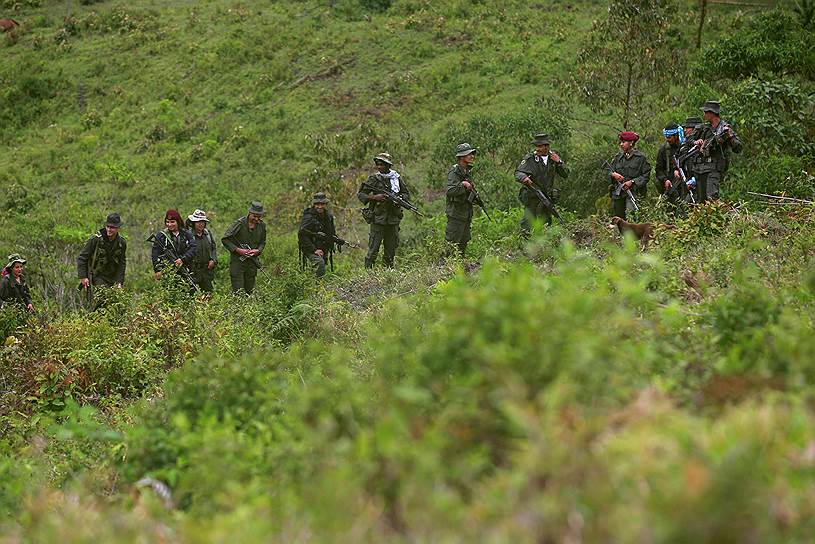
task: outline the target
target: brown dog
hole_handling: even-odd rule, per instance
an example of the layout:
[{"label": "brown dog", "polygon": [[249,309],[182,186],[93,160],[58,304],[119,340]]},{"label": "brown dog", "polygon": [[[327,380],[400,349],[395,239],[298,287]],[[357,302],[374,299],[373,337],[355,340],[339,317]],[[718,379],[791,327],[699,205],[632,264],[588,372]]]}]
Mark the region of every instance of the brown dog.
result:
[{"label": "brown dog", "polygon": [[3,33],[11,30],[20,25],[19,23],[13,19],[7,18],[2,18],[0,21],[0,29]]},{"label": "brown dog", "polygon": [[626,232],[632,233],[636,239],[640,241],[645,248],[653,237],[653,225],[650,223],[637,224],[628,222],[618,216],[614,216],[611,221],[611,224],[617,227],[621,235],[624,236]]}]

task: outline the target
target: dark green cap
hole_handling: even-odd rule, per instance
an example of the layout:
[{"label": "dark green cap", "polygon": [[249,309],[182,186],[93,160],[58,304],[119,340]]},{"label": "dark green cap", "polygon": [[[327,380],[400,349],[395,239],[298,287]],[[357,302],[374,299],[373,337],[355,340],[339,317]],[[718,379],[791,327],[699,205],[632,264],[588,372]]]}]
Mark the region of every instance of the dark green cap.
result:
[{"label": "dark green cap", "polygon": [[697,128],[702,124],[702,120],[698,117],[692,116],[688,116],[684,122],[683,127],[686,128]]},{"label": "dark green cap", "polygon": [[534,145],[550,145],[551,141],[547,133],[537,133],[531,143]]},{"label": "dark green cap", "polygon": [[708,111],[719,115],[721,107],[719,101],[711,100],[706,101],[700,111],[706,112]]}]

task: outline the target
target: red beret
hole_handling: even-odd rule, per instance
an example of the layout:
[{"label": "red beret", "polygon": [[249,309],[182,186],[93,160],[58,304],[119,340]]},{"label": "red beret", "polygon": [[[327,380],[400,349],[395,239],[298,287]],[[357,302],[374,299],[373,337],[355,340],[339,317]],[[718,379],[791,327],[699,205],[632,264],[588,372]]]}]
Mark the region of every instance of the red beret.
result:
[{"label": "red beret", "polygon": [[626,141],[635,142],[639,140],[639,136],[636,132],[630,131],[624,131],[619,133],[619,139],[622,141]]},{"label": "red beret", "polygon": [[182,219],[179,212],[175,209],[168,209],[165,215],[165,222],[168,220],[175,220],[181,227]]}]

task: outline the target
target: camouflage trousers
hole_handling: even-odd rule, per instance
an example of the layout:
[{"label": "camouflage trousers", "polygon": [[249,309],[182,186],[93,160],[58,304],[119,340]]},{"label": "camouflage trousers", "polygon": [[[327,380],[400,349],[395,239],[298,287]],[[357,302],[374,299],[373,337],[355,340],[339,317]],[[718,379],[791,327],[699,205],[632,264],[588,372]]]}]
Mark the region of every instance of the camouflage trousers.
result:
[{"label": "camouflage trousers", "polygon": [[724,176],[722,172],[715,171],[696,174],[697,181],[696,198],[698,203],[711,200],[718,200],[720,195],[720,187]]},{"label": "camouflage trousers", "polygon": [[552,216],[544,207],[542,203],[538,202],[533,206],[524,205],[524,214],[521,220],[520,227],[522,235],[526,237],[530,236],[533,220],[542,218],[548,226],[552,224]]},{"label": "camouflage trousers", "polygon": [[633,214],[635,211],[634,205],[630,198],[627,197],[623,198],[612,198],[612,216],[620,217],[625,220],[627,220],[627,214]]},{"label": "camouflage trousers", "polygon": [[460,255],[463,257],[468,243],[471,237],[471,219],[463,220],[455,219],[448,216],[445,234],[446,241],[456,244]]},{"label": "camouflage trousers", "polygon": [[242,290],[247,294],[251,294],[256,284],[256,278],[258,270],[254,263],[248,259],[242,263],[238,258],[231,258],[229,267],[232,290],[235,293]]},{"label": "camouflage trousers", "polygon": [[370,228],[368,248],[368,252],[365,258],[365,268],[372,268],[377,258],[380,247],[384,241],[384,254],[383,258],[385,266],[393,268],[396,251],[399,243],[399,224],[385,225],[375,224],[371,224]]},{"label": "camouflage trousers", "polygon": [[305,255],[305,258],[308,262],[318,278],[323,277],[326,272],[326,259],[313,253]]}]

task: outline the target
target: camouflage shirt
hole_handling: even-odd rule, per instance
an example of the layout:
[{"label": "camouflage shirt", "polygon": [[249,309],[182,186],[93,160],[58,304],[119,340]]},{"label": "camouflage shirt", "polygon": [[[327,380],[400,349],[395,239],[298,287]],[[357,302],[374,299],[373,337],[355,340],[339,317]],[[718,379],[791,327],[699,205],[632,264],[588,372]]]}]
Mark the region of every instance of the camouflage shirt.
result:
[{"label": "camouflage shirt", "polygon": [[630,155],[628,156],[621,152],[616,155],[611,163],[611,170],[609,177],[611,184],[611,195],[614,200],[626,198],[626,194],[622,191],[618,190],[621,184],[617,183],[611,175],[612,171],[624,175],[625,181],[632,180],[635,188],[642,192],[647,185],[651,168],[645,155],[637,149],[632,149]]},{"label": "camouflage shirt", "polygon": [[80,279],[89,278],[100,280],[109,285],[124,283],[126,267],[126,240],[118,233],[113,240],[109,240],[106,234],[106,229],[103,227],[88,240],[77,259],[78,276]]},{"label": "camouflage shirt", "polygon": [[[547,197],[554,201],[556,200],[554,183],[555,179],[555,174],[565,179],[569,174],[568,169],[564,166],[563,162],[554,162],[550,155],[545,164],[542,157],[538,156],[533,152],[529,152],[523,157],[515,172],[515,179],[520,183],[527,175],[531,179],[533,184],[539,188]],[[521,186],[519,193],[519,198],[524,205],[529,205],[537,200],[538,197],[527,186]]]},{"label": "camouflage shirt", "polygon": [[446,196],[446,214],[448,218],[461,221],[471,221],[473,214],[473,205],[468,199],[469,192],[462,184],[463,181],[470,181],[471,177],[470,170],[464,168],[458,164],[454,164],[448,172]]}]

